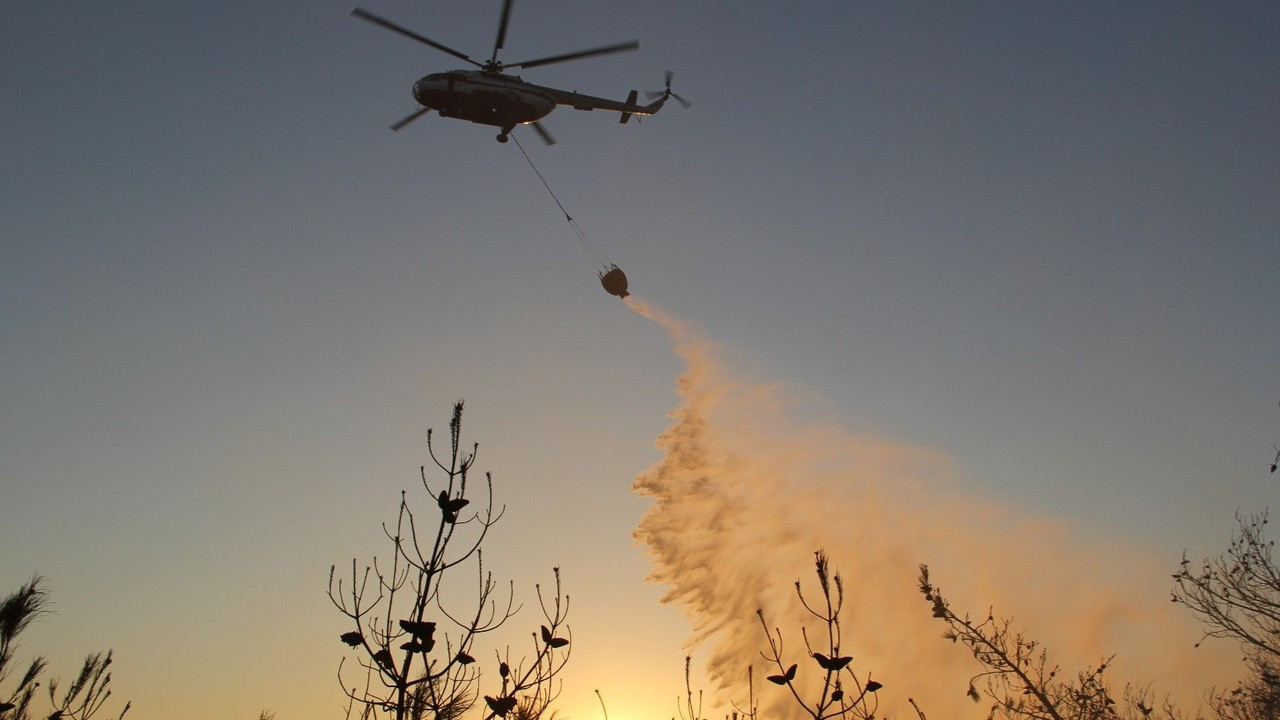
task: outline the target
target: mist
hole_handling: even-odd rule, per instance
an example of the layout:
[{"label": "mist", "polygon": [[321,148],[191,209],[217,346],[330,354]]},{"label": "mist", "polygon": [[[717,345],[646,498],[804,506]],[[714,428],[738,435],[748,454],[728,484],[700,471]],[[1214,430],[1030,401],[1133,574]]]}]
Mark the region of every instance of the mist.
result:
[{"label": "mist", "polygon": [[768,647],[755,610],[782,631],[784,662],[814,669],[799,630],[807,622],[811,639],[821,627],[796,603],[795,582],[800,580],[809,597],[817,597],[812,554],[822,548],[846,583],[843,651],[860,677],[882,682],[879,717],[915,717],[908,696],[933,718],[986,717],[990,702],[966,698],[969,678],[981,669],[965,648],[942,639],[943,628],[917,589],[918,566],[923,562],[954,608],[984,618],[990,607],[1048,648],[1051,660],[1071,675],[1116,655],[1107,673],[1117,691],[1130,681],[1179,702],[1189,712],[1198,708],[1207,686],[1232,684],[1244,672],[1237,649],[1224,641],[1194,648],[1202,632],[1182,607],[1169,602],[1170,574],[1177,568],[1178,547],[1156,554],[1120,539],[1082,538],[1062,521],[968,489],[946,454],[923,446],[843,429],[816,401],[794,387],[745,378],[724,362],[720,349],[691,326],[638,299],[629,298],[632,309],[662,326],[686,367],[677,380],[678,406],[670,413],[673,423],[656,439],[663,458],[633,481],[633,491],[652,500],[633,534],[650,558],[650,580],[665,587],[664,602],[682,609],[693,627],[686,649],[705,665],[718,702],[745,706],[747,665],[754,665],[761,710],[773,717],[805,717],[788,694],[761,680],[778,669],[765,665],[760,653]]}]

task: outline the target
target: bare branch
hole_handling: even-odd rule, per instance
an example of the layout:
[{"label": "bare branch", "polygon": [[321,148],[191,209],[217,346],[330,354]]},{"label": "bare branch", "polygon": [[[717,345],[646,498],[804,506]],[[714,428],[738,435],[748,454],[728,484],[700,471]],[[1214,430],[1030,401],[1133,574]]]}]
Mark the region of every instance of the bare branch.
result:
[{"label": "bare branch", "polygon": [[[433,448],[433,431],[427,433],[428,454],[443,476],[437,484],[429,481],[426,465],[420,467],[421,486],[427,493],[426,502],[415,510],[406,491],[402,491],[394,528],[384,523],[382,531],[391,545],[390,559],[373,559],[360,578],[354,559],[349,587],[335,578],[336,566],[330,569],[329,598],[353,628],[340,636],[366,674],[364,689],[347,685],[340,662],[337,678],[349,701],[348,718],[360,707],[360,718],[455,720],[477,706],[485,719],[516,713],[531,718],[541,714],[560,693],[555,679],[568,660],[571,636],[564,624],[569,597],[562,594],[558,567],[555,571],[556,595],[545,599],[539,586],[538,595],[546,623],[534,634],[534,659],[513,664],[507,656],[499,655],[497,694],[481,695],[481,671],[473,653],[477,637],[501,627],[519,611],[511,583],[504,606],[494,594],[498,587],[484,566],[481,546],[506,508],[495,509],[492,477],[486,473],[483,503],[473,504],[468,474],[478,453],[478,443],[465,453],[461,445],[463,403],[454,406],[449,428],[449,450],[447,456]],[[477,577],[475,593],[466,612],[453,612],[441,603],[440,586],[448,571],[473,563]],[[429,517],[434,517],[434,532],[427,530]]]}]

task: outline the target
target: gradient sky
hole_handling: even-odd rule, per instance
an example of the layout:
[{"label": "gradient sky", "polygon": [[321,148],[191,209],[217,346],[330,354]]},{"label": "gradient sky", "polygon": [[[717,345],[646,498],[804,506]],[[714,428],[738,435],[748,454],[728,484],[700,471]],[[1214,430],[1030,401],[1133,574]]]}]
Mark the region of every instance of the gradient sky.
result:
[{"label": "gradient sky", "polygon": [[[467,430],[508,509],[488,561],[527,600],[558,564],[572,598],[575,650],[562,699],[571,718],[595,718],[598,687],[614,720],[672,715],[689,623],[660,599],[631,533],[649,501],[630,493],[631,481],[655,462],[682,365],[662,330],[603,293],[576,238],[513,144],[498,145],[490,128],[426,116],[399,134],[386,127],[412,110],[411,82],[457,61],[350,17],[351,2],[8,2],[0,29],[0,592],[38,572],[48,575],[58,614],[33,630],[23,650],[48,654],[64,674],[89,650],[116,648],[118,696],[135,700],[134,719],[251,717],[270,707],[284,719],[339,716],[337,634],[346,629],[323,593],[329,566],[381,553],[379,522],[393,518],[399,490],[415,483],[427,427],[444,428],[454,399],[467,399]],[[613,3],[524,0],[516,4],[503,57],[514,61],[639,37],[641,51],[525,71],[527,80],[609,97],[660,87],[664,69],[694,105],[621,127],[613,114],[558,110],[545,121],[560,142],[549,149],[518,129],[533,159],[583,229],[628,273],[634,292],[701,330],[744,375],[783,384],[807,417],[929,448],[948,458],[969,493],[1154,553],[1172,570],[1185,547],[1195,556],[1225,548],[1235,509],[1260,510],[1277,496],[1266,468],[1280,434],[1280,335],[1277,330],[1280,206],[1280,7],[1272,3]],[[372,0],[364,6],[476,57],[490,51],[500,2]],[[808,567],[779,568],[783,586]]]}]

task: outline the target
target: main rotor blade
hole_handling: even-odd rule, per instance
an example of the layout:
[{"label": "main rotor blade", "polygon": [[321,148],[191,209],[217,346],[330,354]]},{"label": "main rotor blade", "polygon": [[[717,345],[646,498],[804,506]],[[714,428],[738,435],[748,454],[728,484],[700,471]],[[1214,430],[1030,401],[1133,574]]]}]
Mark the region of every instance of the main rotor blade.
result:
[{"label": "main rotor blade", "polygon": [[540,122],[536,121],[531,124],[546,145],[550,146],[556,143],[555,139],[550,134],[543,126]]},{"label": "main rotor blade", "polygon": [[396,123],[390,126],[392,130],[397,132],[410,123],[416,120],[424,114],[430,111],[430,108],[422,107],[417,110]]},{"label": "main rotor blade", "polygon": [[639,49],[639,44],[637,40],[586,50],[511,64],[504,64],[504,67],[528,68],[576,59]]},{"label": "main rotor blade", "polygon": [[504,47],[505,38],[511,11],[513,0],[505,0],[493,53],[491,57],[491,61],[495,61],[499,50]]},{"label": "main rotor blade", "polygon": [[355,16],[420,42],[479,67],[484,67],[481,63],[474,61],[466,55],[449,47],[428,38],[381,17],[357,7],[351,12]]}]

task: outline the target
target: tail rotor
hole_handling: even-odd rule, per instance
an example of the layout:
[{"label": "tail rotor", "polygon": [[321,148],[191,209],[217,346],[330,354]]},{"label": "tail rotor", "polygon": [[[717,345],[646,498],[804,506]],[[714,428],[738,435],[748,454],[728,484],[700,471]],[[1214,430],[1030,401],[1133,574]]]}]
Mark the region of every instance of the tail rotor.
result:
[{"label": "tail rotor", "polygon": [[646,92],[647,97],[652,100],[660,97],[664,99],[669,98],[673,98],[685,108],[691,107],[691,102],[672,91],[671,85],[674,74],[672,70],[665,71],[665,86],[663,90]]}]

